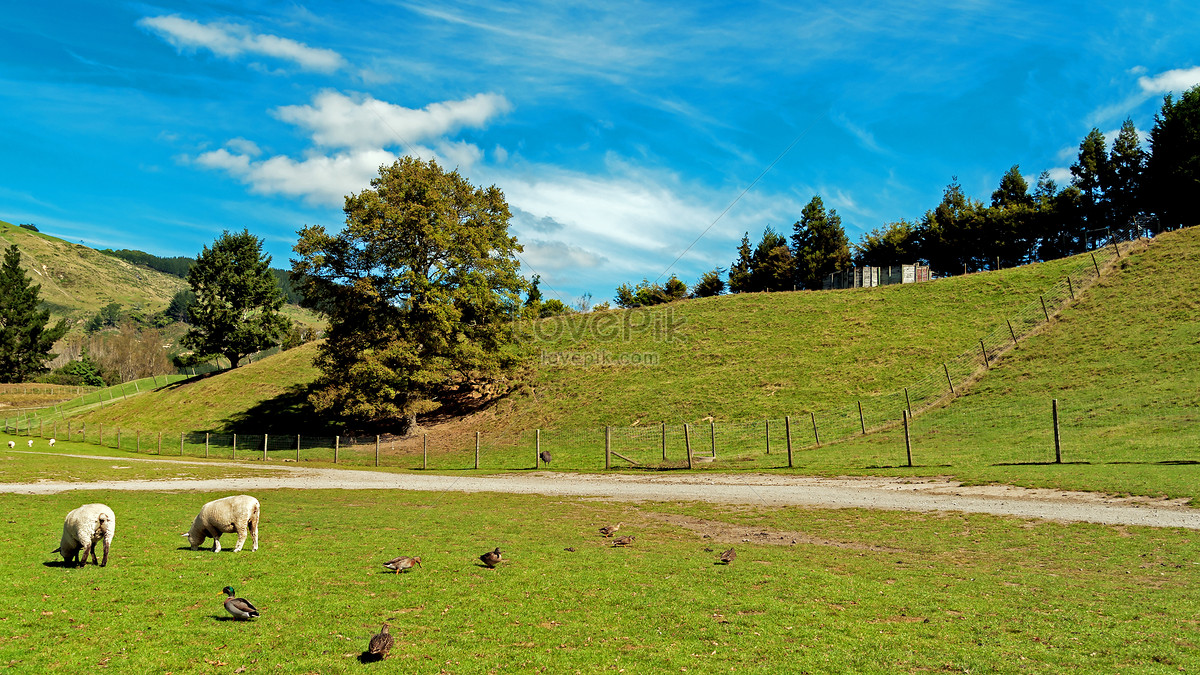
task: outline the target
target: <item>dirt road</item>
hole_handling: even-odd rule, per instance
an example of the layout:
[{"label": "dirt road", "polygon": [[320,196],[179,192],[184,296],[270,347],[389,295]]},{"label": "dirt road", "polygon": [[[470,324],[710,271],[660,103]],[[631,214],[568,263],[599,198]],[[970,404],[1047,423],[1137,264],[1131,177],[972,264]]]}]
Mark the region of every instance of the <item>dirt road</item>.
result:
[{"label": "dirt road", "polygon": [[[620,501],[696,501],[818,508],[860,508],[907,511],[958,511],[1060,521],[1200,529],[1200,510],[1184,506],[1184,500],[1115,497],[1092,493],[996,486],[965,486],[941,478],[905,479],[874,477],[825,478],[781,476],[765,474],[606,475],[530,472],[485,476],[445,476],[255,464],[254,469],[275,469],[279,476],[197,480],[140,480],[75,483],[50,481],[27,484],[0,484],[0,493],[49,494],[72,490],[109,490],[250,492],[269,489],[389,489],[431,491],[496,492],[591,498]],[[121,457],[79,456],[94,459],[204,464],[211,467],[213,463]],[[246,469],[246,464],[216,464]]]}]

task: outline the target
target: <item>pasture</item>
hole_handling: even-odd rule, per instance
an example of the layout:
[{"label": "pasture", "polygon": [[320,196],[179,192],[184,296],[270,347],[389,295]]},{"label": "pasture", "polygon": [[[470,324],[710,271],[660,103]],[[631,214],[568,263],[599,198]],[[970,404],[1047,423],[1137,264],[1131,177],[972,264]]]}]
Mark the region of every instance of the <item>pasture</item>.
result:
[{"label": "pasture", "polygon": [[[163,493],[81,491],[45,496],[3,494],[5,583],[0,598],[0,663],[19,671],[79,672],[105,666],[129,672],[451,672],[723,672],[761,669],[782,672],[1180,672],[1199,665],[1200,548],[1191,531],[1058,523],[955,513],[932,514],[671,503],[616,503],[517,495],[364,491],[262,491],[261,550],[232,554],[232,535],[225,535],[223,552],[191,551],[182,536],[202,503],[226,495],[185,491]],[[106,502],[117,513],[117,532],[108,567],[64,568],[53,554],[66,512],[86,502]],[[219,590],[228,584],[257,605],[263,616],[252,623],[227,620]],[[397,644],[383,663],[358,662],[381,622],[390,621]],[[380,563],[400,554],[421,556],[424,565],[400,576],[385,571]],[[596,529],[619,521],[635,541],[629,548],[614,548]],[[505,558],[495,571],[477,564],[476,556],[499,545]],[[718,564],[719,553],[732,545],[739,553],[732,566]]]}]

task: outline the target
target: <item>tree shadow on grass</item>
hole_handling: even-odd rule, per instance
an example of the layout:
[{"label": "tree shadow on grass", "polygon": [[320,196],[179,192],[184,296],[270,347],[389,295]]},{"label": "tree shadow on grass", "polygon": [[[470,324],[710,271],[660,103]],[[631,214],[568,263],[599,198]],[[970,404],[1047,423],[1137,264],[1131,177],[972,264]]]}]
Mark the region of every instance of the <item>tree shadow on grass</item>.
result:
[{"label": "tree shadow on grass", "polygon": [[1089,465],[1093,463],[1085,461],[1063,462],[1057,462],[1050,460],[1052,461],[1026,462],[1020,462],[998,463],[992,464],[991,466],[1052,466],[1056,464],[1065,465]]},{"label": "tree shadow on grass", "polygon": [[246,410],[231,416],[222,421],[223,427],[250,433],[258,433],[319,436],[326,435],[331,436],[339,433],[340,427],[336,421],[320,417],[309,401],[310,386],[305,384],[291,386],[283,393],[273,398],[265,400]]},{"label": "tree shadow on grass", "polygon": [[1134,461],[1120,461],[1108,462],[1108,464],[1117,465],[1166,465],[1170,466],[1181,465],[1195,465],[1200,464],[1199,460],[1165,460],[1161,461],[1146,461],[1142,462]]}]

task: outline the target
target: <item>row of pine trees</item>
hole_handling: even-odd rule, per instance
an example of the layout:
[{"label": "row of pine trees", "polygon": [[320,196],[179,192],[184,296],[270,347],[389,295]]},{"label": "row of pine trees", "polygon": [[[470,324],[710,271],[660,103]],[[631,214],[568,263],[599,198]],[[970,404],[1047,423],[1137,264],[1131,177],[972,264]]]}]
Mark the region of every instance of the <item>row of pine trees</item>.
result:
[{"label": "row of pine trees", "polygon": [[618,287],[615,302],[620,307],[646,306],[684,298],[734,293],[821,288],[828,275],[855,265],[888,266],[919,262],[929,265],[936,276],[1021,265],[1080,253],[1108,241],[1200,223],[1200,86],[1195,86],[1177,100],[1167,94],[1150,133],[1149,151],[1142,148],[1140,135],[1131,119],[1126,119],[1111,146],[1103,133],[1094,127],[1081,142],[1069,184],[1061,187],[1044,171],[1031,187],[1015,164],[1004,175],[987,204],[965,194],[956,176],[944,190],[941,202],[918,219],[893,221],[863,235],[858,243],[849,242],[836,209],[826,209],[820,196],[813,196],[787,236],[767,226],[756,245],[744,234],[731,266],[707,271],[690,289],[675,276],[665,284],[647,282]]}]

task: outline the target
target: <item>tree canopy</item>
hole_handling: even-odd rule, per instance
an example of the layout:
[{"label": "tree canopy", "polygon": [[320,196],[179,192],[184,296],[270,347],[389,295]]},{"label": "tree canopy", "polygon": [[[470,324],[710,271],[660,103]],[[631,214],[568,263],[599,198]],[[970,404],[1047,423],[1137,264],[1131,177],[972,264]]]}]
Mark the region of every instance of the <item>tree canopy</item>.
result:
[{"label": "tree canopy", "polygon": [[334,415],[357,428],[394,428],[403,433],[413,430],[417,415],[434,409],[459,382],[494,380],[515,365],[514,356],[502,350],[512,336],[512,320],[521,312],[521,293],[528,284],[518,275],[520,244],[509,233],[510,212],[502,192],[496,187],[476,188],[456,171],[446,171],[435,162],[406,157],[381,167],[370,188],[345,198],[345,228],[333,235],[319,225],[301,228],[292,271],[307,305],[327,315],[330,323],[326,340],[319,348],[315,364],[322,373],[312,386],[311,401],[317,409]]},{"label": "tree canopy", "polygon": [[240,233],[224,232],[210,248],[206,246],[186,277],[196,298],[187,309],[191,320],[191,327],[182,339],[182,344],[194,350],[199,356],[221,355],[227,358],[234,369],[245,356],[279,343],[282,336],[290,328],[290,321],[278,313],[283,303],[283,297],[270,270],[271,257],[262,253],[262,241],[245,230]]},{"label": "tree canopy", "polygon": [[21,255],[17,245],[12,245],[5,252],[3,262],[0,266],[0,383],[22,382],[49,370],[45,364],[56,356],[50,352],[56,342],[66,334],[68,327],[65,319],[60,319],[53,327],[48,327],[50,311],[40,308],[40,285],[34,285],[21,266]]},{"label": "tree canopy", "polygon": [[851,258],[848,241],[839,216],[834,209],[826,210],[820,196],[814,196],[802,211],[800,220],[794,224],[793,229],[791,254],[794,258],[794,285],[812,290],[822,289],[825,276],[849,266]]},{"label": "tree canopy", "polygon": [[1200,202],[1195,195],[1200,194],[1200,85],[1196,85],[1182,94],[1177,101],[1169,94],[1165,97],[1150,134],[1151,150],[1145,169],[1147,208],[1157,214],[1161,222],[1168,227],[1190,226],[1200,224]]}]

